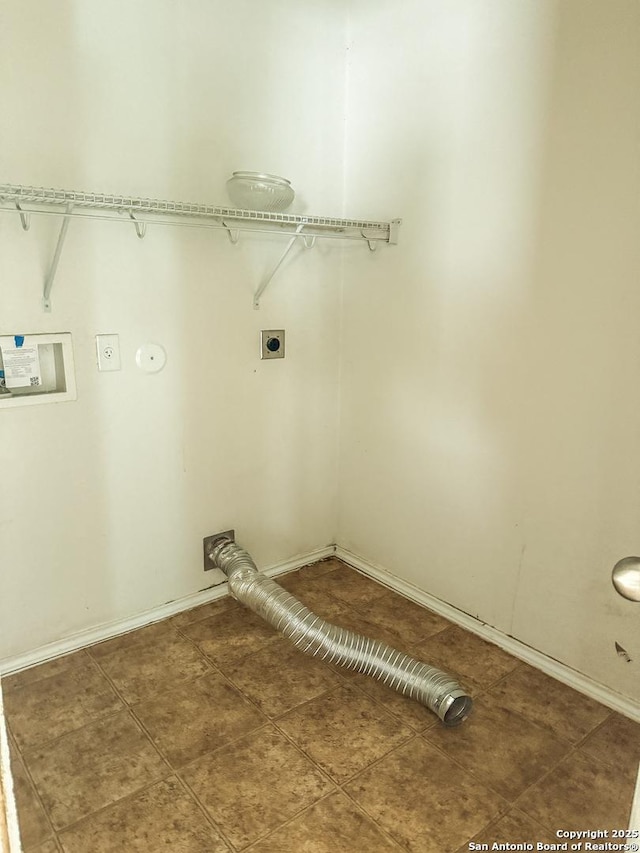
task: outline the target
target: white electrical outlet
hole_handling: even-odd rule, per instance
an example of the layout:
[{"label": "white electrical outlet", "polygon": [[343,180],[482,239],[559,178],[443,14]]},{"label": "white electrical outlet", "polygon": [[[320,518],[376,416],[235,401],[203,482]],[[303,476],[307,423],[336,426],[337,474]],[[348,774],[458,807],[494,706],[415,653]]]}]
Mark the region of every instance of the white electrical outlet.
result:
[{"label": "white electrical outlet", "polygon": [[102,334],[96,336],[97,360],[99,371],[116,371],[121,369],[119,342],[119,338],[118,334]]}]

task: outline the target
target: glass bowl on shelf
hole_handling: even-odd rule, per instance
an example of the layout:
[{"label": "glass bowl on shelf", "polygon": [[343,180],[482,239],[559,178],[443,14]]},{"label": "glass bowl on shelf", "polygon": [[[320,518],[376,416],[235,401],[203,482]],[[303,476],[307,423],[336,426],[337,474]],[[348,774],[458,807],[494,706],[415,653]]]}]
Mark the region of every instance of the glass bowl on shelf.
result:
[{"label": "glass bowl on shelf", "polygon": [[295,193],[291,186],[290,181],[281,177],[264,173],[247,171],[235,171],[226,184],[228,194],[234,206],[240,209],[270,212],[281,212],[287,209],[292,203],[295,197]]}]

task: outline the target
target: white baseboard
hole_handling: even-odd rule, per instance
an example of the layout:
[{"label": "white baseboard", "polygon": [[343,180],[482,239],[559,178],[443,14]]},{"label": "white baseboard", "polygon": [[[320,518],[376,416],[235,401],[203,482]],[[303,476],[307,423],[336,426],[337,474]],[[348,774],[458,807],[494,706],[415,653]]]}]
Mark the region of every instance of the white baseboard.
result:
[{"label": "white baseboard", "polygon": [[514,656],[589,697],[633,720],[640,722],[640,705],[566,665],[482,622],[390,573],[380,566],[376,565],[337,545],[335,556],[359,571],[404,596],[422,605],[475,634],[498,646]]},{"label": "white baseboard", "polygon": [[[28,652],[0,660],[0,676],[23,670],[80,649],[148,625],[179,613],[224,597],[229,593],[226,582],[218,586],[195,593],[123,619],[101,624],[81,631]],[[295,570],[308,564],[335,555],[335,546],[331,545],[281,563],[273,565],[262,570],[267,576],[272,577]]]}]

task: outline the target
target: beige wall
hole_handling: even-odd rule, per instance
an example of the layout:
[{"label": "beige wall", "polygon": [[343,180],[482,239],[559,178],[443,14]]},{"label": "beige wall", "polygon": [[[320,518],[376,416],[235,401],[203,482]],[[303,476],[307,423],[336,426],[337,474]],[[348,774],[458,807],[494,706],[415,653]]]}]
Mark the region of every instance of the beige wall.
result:
[{"label": "beige wall", "polygon": [[[223,232],[151,226],[142,242],[128,225],[72,221],[54,287],[52,314],[41,311],[41,288],[60,224],[34,217],[29,233],[22,232],[17,216],[0,216],[0,333],[68,331],[73,335],[78,387],[78,401],[0,411],[0,658],[16,655],[79,630],[126,617],[196,591],[211,582],[202,570],[202,536],[233,526],[262,566],[277,563],[336,541],[339,249],[327,241],[291,260],[266,291],[260,312],[253,311],[252,292],[284,249],[285,240],[246,237],[233,247]],[[158,0],[8,0],[0,10],[1,181],[226,204],[225,180],[237,168],[285,174],[299,191],[295,211],[342,215],[344,36],[342,6],[322,4]],[[120,373],[96,372],[94,335],[101,332],[119,332],[124,367]],[[165,371],[152,377],[138,371],[133,360],[138,345],[158,341],[169,354]],[[258,359],[260,328],[286,328],[286,360],[264,363]]]},{"label": "beige wall", "polygon": [[[349,57],[346,208],[404,217],[399,248],[372,259],[348,251],[345,268],[339,543],[352,551],[627,696],[640,700],[640,623],[637,606],[616,596],[609,575],[616,559],[640,552],[640,411],[638,391],[640,292],[638,159],[640,136],[640,7],[634,0],[410,1],[398,5],[353,0]],[[628,664],[615,654],[616,640],[635,658]]]}]

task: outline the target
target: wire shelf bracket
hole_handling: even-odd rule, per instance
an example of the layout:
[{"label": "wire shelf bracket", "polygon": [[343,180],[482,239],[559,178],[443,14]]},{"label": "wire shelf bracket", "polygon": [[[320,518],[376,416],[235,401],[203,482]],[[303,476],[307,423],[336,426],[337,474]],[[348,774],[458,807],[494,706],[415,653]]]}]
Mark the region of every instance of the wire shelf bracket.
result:
[{"label": "wire shelf bracket", "polygon": [[256,291],[254,295],[254,309],[258,310],[260,306],[260,298],[268,286],[278,270],[283,263],[293,247],[301,233],[305,223],[301,223],[296,229],[296,232],[287,245],[283,253],[278,261]]},{"label": "wire shelf bracket", "polygon": [[18,213],[20,217],[22,227],[25,231],[29,230],[30,226],[31,219],[30,214],[24,212],[21,207],[19,203],[16,202],[15,206]]},{"label": "wire shelf bracket", "polygon": [[63,249],[70,221],[70,217],[73,207],[70,203],[66,208],[62,222],[52,261],[45,279],[43,290],[43,310],[49,314],[51,311],[51,292],[61,254]]},{"label": "wire shelf bracket", "polygon": [[74,218],[108,221],[127,221],[133,224],[138,238],[143,239],[149,225],[164,225],[224,229],[233,245],[238,243],[241,232],[290,236],[289,241],[280,259],[254,293],[254,307],[259,308],[261,296],[300,237],[306,249],[314,247],[317,238],[356,240],[366,242],[372,252],[381,243],[393,245],[398,243],[400,219],[382,222],[246,210],[200,204],[7,184],[0,184],[0,212],[19,214],[22,227],[25,231],[29,229],[32,215],[63,217],[55,251],[43,286],[43,305],[45,311],[51,312],[51,293],[70,221]]}]

